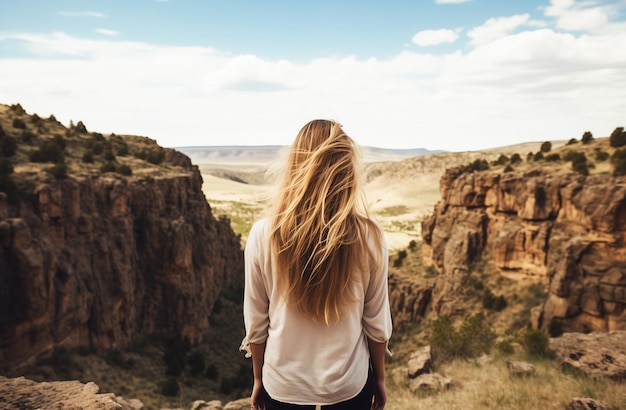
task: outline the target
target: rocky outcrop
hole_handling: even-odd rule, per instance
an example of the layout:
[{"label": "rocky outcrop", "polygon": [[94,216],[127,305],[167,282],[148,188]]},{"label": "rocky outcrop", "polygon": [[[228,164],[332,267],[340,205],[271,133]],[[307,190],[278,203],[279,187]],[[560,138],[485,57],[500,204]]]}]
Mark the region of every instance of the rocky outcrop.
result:
[{"label": "rocky outcrop", "polygon": [[556,338],[551,338],[549,342],[549,348],[554,354],[557,361],[565,368],[581,372],[591,377],[603,377],[621,381],[626,380],[626,331],[613,331],[609,332],[593,332],[589,334],[571,333],[566,333]]},{"label": "rocky outcrop", "polygon": [[431,299],[432,287],[429,283],[423,283],[391,272],[388,279],[389,289],[389,297],[394,326],[401,327],[406,324],[414,323],[426,314]]},{"label": "rocky outcrop", "polygon": [[462,172],[460,168],[448,169],[441,179],[442,200],[436,205],[434,213],[422,224],[425,263],[433,263],[441,273],[433,290],[433,307],[438,314],[455,314],[462,308],[456,304],[455,295],[462,290],[469,276],[471,263],[480,260],[491,260],[501,271],[544,277],[549,284],[549,299],[534,314],[533,326],[559,333],[565,331],[580,332],[626,329],[626,187],[626,180],[602,175],[587,177],[567,172],[553,173],[537,170],[524,173]]},{"label": "rocky outcrop", "polygon": [[22,377],[11,379],[0,376],[0,405],[5,409],[44,409],[48,408],[69,409],[132,410],[139,410],[144,408],[143,404],[136,399],[126,400],[111,393],[101,394],[97,385],[91,382],[85,384],[78,381],[36,382]]},{"label": "rocky outcrop", "polygon": [[60,346],[68,347],[87,346],[93,349],[123,348],[136,338],[155,333],[189,338],[193,342],[208,330],[210,312],[223,286],[242,277],[242,254],[239,241],[226,220],[216,220],[201,190],[202,180],[199,172],[184,155],[168,149],[166,159],[173,170],[161,176],[147,178],[127,177],[112,173],[75,175],[59,180],[44,172],[34,185],[21,190],[18,205],[9,204],[5,195],[0,193],[0,366],[4,374]]}]

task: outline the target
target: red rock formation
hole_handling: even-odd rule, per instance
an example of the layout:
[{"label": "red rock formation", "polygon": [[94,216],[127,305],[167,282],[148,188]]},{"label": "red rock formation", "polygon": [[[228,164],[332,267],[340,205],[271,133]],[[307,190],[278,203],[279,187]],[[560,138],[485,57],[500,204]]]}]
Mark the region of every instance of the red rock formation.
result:
[{"label": "red rock formation", "polygon": [[19,206],[9,206],[4,194],[0,193],[0,368],[7,370],[30,361],[58,346],[87,346],[98,349],[122,348],[139,336],[157,333],[187,337],[194,341],[208,330],[211,309],[223,286],[242,275],[242,254],[239,241],[226,220],[216,220],[201,190],[202,180],[199,172],[184,155],[169,150],[166,159],[182,168],[167,176],[144,180],[112,174],[73,177],[57,180],[50,176],[42,177],[36,186],[22,192]]},{"label": "red rock formation", "polygon": [[436,205],[434,214],[423,223],[424,255],[442,272],[433,291],[433,307],[438,313],[451,314],[456,311],[455,294],[464,286],[469,274],[469,265],[479,259],[491,260],[501,270],[546,277],[550,283],[548,300],[535,312],[533,325],[539,328],[568,331],[611,330],[626,329],[626,249],[624,242],[626,235],[626,180],[602,175],[586,177],[571,173],[552,174],[537,170],[524,173],[510,173],[500,174],[491,172],[465,173],[456,168],[447,171],[441,179],[442,200]]}]

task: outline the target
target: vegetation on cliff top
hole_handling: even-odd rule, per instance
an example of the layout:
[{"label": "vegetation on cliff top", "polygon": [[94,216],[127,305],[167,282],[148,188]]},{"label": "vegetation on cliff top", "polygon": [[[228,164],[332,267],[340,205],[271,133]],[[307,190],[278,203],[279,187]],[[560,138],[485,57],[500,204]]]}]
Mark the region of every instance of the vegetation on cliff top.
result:
[{"label": "vegetation on cliff top", "polygon": [[0,191],[7,194],[10,203],[14,203],[20,190],[33,185],[46,173],[58,179],[99,175],[106,173],[114,173],[150,183],[154,178],[168,173],[181,171],[180,163],[168,160],[168,154],[174,150],[161,147],[153,140],[146,137],[110,134],[105,135],[101,133],[88,130],[83,121],[71,122],[67,127],[62,124],[52,115],[47,118],[43,118],[36,114],[28,114],[20,104],[6,105],[0,103]]},{"label": "vegetation on cliff top", "polygon": [[[557,172],[573,171],[583,175],[607,175],[620,176],[626,174],[626,149],[619,149],[626,144],[626,133],[623,127],[617,127],[612,133],[610,137],[595,139],[590,131],[584,132],[580,140],[573,138],[565,145],[552,150],[552,143],[548,141],[543,142],[537,152],[527,152],[525,163],[519,153],[515,153],[509,156],[502,154],[495,160],[490,162],[483,158],[479,158],[470,163],[460,167],[461,172],[485,171],[491,169],[496,170],[500,169],[504,172],[521,171],[539,168]],[[610,162],[606,161],[610,158]]]}]

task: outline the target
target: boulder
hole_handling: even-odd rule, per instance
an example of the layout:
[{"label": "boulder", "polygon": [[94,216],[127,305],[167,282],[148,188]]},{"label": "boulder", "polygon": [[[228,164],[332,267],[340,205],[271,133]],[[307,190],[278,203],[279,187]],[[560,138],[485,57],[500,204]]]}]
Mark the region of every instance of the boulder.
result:
[{"label": "boulder", "polygon": [[208,402],[201,400],[196,400],[198,401],[194,401],[192,405],[190,410],[223,410],[223,406],[221,401],[217,400],[213,400],[209,402]]},{"label": "boulder", "polygon": [[591,377],[604,377],[616,380],[626,380],[626,331],[613,331],[609,332],[593,332],[588,334],[576,333],[567,333],[555,338],[550,338],[548,348],[552,351],[563,368],[579,371]]},{"label": "boulder", "polygon": [[0,375],[0,395],[2,408],[11,409],[49,409],[54,403],[54,408],[73,409],[124,410],[139,410],[144,407],[138,400],[129,405],[127,401],[121,400],[125,405],[119,403],[114,395],[108,394],[99,394],[99,388],[94,382],[84,383],[77,381],[37,382],[22,377],[14,378],[7,378]]},{"label": "boulder", "polygon": [[613,407],[601,401],[589,398],[575,398],[566,406],[565,410],[614,410]]},{"label": "boulder", "polygon": [[425,373],[415,378],[410,380],[409,387],[410,391],[414,393],[417,392],[434,392],[444,390],[446,390],[450,387],[452,380],[451,378],[443,376],[438,373]]},{"label": "boulder", "polygon": [[407,368],[408,377],[412,379],[417,377],[422,374],[426,373],[430,373],[432,370],[432,363],[431,350],[430,346],[424,346],[411,354],[408,363],[408,370]]},{"label": "boulder", "polygon": [[524,361],[517,361],[507,360],[506,364],[510,374],[516,376],[522,377],[534,375],[536,371],[536,367],[533,365]]},{"label": "boulder", "polygon": [[242,399],[236,400],[228,403],[224,406],[223,410],[250,410],[251,406],[251,399],[249,398],[244,398]]}]

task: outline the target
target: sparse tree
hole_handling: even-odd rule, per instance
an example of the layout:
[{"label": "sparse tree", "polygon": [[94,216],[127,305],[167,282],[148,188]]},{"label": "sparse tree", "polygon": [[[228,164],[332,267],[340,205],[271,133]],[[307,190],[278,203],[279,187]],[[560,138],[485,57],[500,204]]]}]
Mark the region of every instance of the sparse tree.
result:
[{"label": "sparse tree", "polygon": [[585,131],[582,136],[581,140],[583,144],[588,144],[595,139],[590,131]]},{"label": "sparse tree", "polygon": [[546,141],[541,144],[540,149],[541,152],[544,153],[550,152],[552,148],[552,145],[550,141]]},{"label": "sparse tree", "polygon": [[624,131],[624,127],[617,127],[612,133],[610,137],[609,136],[610,145],[613,147],[620,147],[626,145],[626,132]]}]

